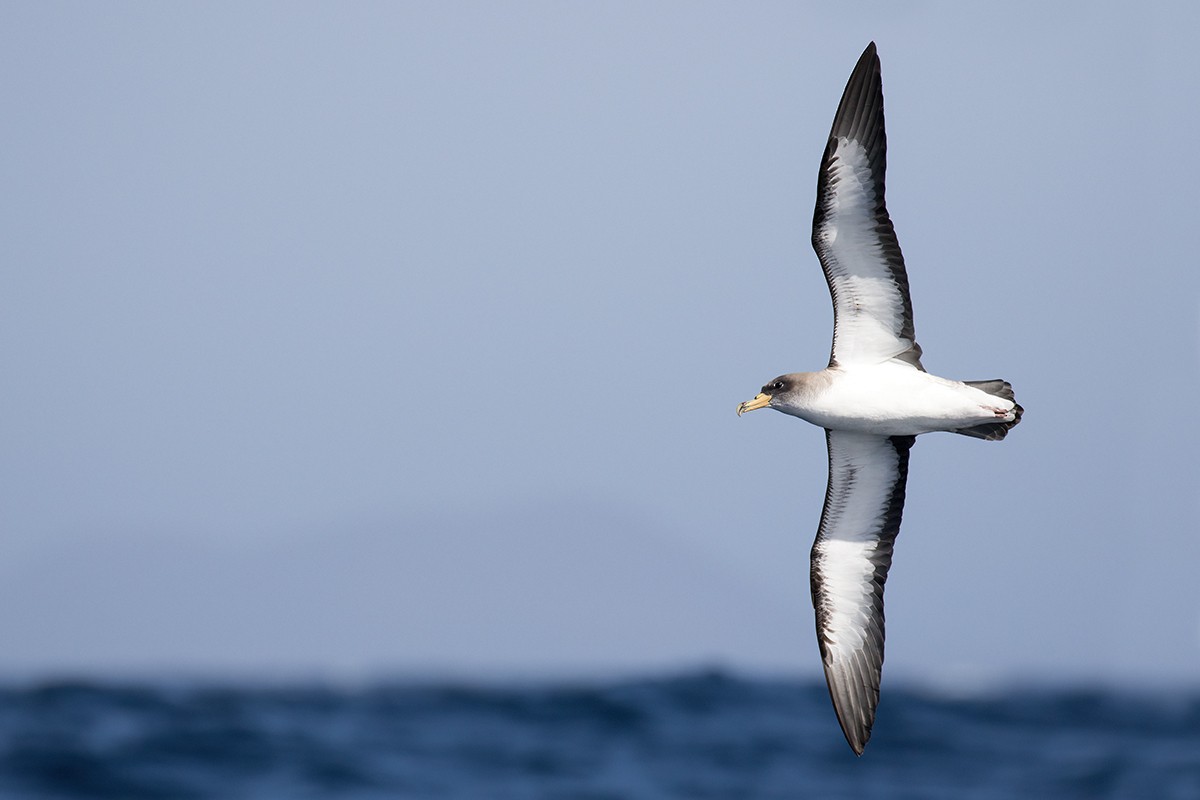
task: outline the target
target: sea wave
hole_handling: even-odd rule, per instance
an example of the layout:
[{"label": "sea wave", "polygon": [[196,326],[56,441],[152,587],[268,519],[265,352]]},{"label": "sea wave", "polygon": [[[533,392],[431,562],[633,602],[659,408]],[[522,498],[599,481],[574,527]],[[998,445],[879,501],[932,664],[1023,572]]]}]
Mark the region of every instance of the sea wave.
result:
[{"label": "sea wave", "polygon": [[0,688],[0,796],[14,800],[312,798],[371,800],[378,798],[623,798],[976,798],[1200,798],[1200,691],[1135,692],[1094,688],[1047,687],[998,690],[966,697],[887,686],[873,738],[863,758],[855,758],[842,738],[822,684],[746,678],[712,670],[640,680],[481,682],[406,681],[347,688],[314,684],[262,685],[58,681]]}]

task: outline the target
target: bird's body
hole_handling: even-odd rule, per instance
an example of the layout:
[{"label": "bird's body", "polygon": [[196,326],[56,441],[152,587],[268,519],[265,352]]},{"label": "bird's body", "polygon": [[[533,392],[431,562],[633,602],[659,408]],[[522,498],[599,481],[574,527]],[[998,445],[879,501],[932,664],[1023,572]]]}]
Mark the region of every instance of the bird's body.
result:
[{"label": "bird's body", "polygon": [[798,386],[775,406],[778,410],[827,429],[890,436],[907,436],[939,431],[956,431],[999,421],[1011,422],[1015,418],[1014,402],[988,393],[966,383],[938,377],[901,362],[888,361],[879,364],[827,368],[817,372],[792,374]]},{"label": "bird's body", "polygon": [[884,643],[883,592],[903,511],[910,450],[918,435],[943,430],[985,440],[1001,440],[1020,420],[1023,411],[1006,380],[954,381],[926,373],[916,340],[906,267],[884,200],[886,150],[880,65],[873,42],[863,53],[843,93],[820,167],[812,239],[833,299],[835,322],[829,366],[819,371],[792,373],[774,379],[753,399],[738,406],[738,414],[767,406],[825,428],[830,471],[820,523],[811,554],[811,586],[818,640],[830,694],[847,741],[860,756],[871,734],[879,695]]}]

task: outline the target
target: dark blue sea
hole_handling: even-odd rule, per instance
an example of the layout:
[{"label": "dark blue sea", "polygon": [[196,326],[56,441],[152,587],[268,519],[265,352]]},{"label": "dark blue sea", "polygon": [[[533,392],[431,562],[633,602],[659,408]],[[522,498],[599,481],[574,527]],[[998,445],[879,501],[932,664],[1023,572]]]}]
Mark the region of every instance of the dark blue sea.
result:
[{"label": "dark blue sea", "polygon": [[398,682],[347,689],[321,685],[258,686],[213,684],[48,682],[0,688],[0,796],[6,800],[185,798],[197,799],[394,798],[630,800],[728,798],[952,798],[959,800],[1006,798],[1143,798],[1193,800],[1200,797],[1200,692],[1044,688],[998,691],[961,699],[886,685],[873,740],[862,759],[853,755],[839,732],[824,684],[748,679],[717,672],[703,672],[664,678],[589,682]]}]

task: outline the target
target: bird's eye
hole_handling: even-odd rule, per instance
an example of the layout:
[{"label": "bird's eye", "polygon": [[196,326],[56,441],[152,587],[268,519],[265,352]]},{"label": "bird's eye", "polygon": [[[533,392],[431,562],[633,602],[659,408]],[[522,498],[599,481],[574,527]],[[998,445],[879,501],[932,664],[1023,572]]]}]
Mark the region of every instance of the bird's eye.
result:
[{"label": "bird's eye", "polygon": [[784,383],[781,381],[777,381],[772,384],[771,388],[775,390],[780,390],[784,388]]}]

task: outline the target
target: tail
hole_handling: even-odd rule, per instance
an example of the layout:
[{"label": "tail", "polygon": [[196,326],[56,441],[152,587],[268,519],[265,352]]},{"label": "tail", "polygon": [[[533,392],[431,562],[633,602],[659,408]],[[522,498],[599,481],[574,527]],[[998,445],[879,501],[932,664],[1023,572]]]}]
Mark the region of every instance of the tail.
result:
[{"label": "tail", "polygon": [[1010,429],[1014,427],[1020,422],[1024,409],[1016,402],[1011,384],[1003,380],[995,379],[983,381],[964,381],[965,385],[979,389],[993,396],[1014,402],[1015,418],[1009,422],[986,423],[966,428],[957,429],[953,432],[976,438],[992,441],[998,441],[1004,439]]}]

